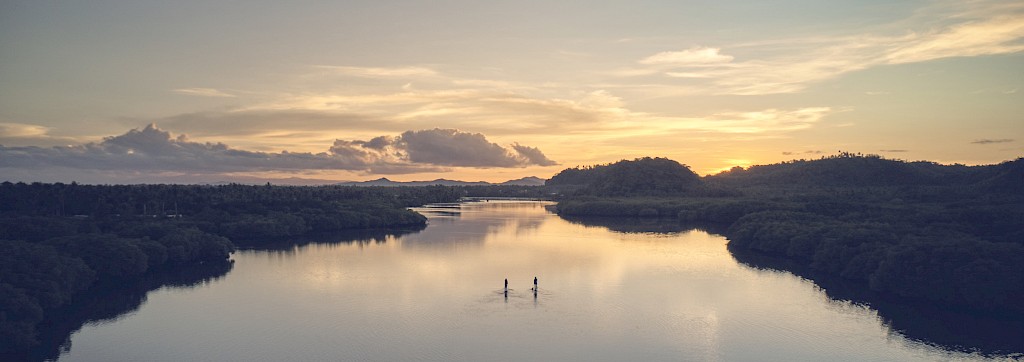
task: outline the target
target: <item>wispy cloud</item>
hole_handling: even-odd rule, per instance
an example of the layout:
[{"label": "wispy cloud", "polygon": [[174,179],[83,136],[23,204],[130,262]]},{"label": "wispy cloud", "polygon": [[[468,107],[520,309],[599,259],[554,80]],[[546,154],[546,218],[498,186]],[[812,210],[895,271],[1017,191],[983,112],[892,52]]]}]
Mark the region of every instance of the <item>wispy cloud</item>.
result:
[{"label": "wispy cloud", "polygon": [[829,107],[807,107],[789,110],[771,109],[747,112],[727,112],[717,113],[702,117],[667,117],[659,118],[665,126],[654,129],[686,130],[738,134],[753,134],[786,132],[807,129],[820,122],[828,115],[837,111]]},{"label": "wispy cloud", "polygon": [[732,62],[733,56],[721,54],[719,48],[697,47],[693,47],[686,50],[661,52],[640,60],[639,64],[654,65],[693,66],[697,66]]},{"label": "wispy cloud", "polygon": [[789,155],[806,154],[810,155],[815,154],[823,154],[824,152],[820,150],[810,150],[801,152],[785,151],[780,153],[783,155]]},{"label": "wispy cloud", "polygon": [[905,37],[886,50],[884,58],[886,64],[896,64],[918,62],[944,58],[1014,53],[1024,50],[1024,45],[1018,41],[1024,37],[1024,15],[1020,14],[1023,6],[1015,9],[1010,9],[1011,13],[997,15],[983,19],[967,19],[962,23],[953,25],[943,29],[919,33],[913,33]]},{"label": "wispy cloud", "polygon": [[181,94],[193,96],[208,97],[235,97],[237,96],[217,89],[209,88],[181,88],[172,90],[173,92]]},{"label": "wispy cloud", "polygon": [[66,144],[70,142],[76,142],[76,138],[57,136],[50,134],[52,128],[38,125],[19,123],[8,123],[0,122],[0,145],[27,145],[50,144]]},{"label": "wispy cloud", "polygon": [[[729,49],[706,47],[657,53],[636,61],[642,66],[611,72],[619,76],[640,76],[659,74],[669,78],[686,78],[691,80],[694,92],[720,94],[753,95],[800,92],[812,84],[847,73],[881,65],[913,63],[953,57],[966,57],[1024,52],[1024,3],[1009,4],[995,1],[974,1],[971,9],[963,9],[923,25],[927,29],[889,36],[881,32],[858,36],[817,37],[764,44],[749,44],[738,46],[737,51],[757,55],[741,61],[726,53]],[[783,54],[776,49],[788,49]]]},{"label": "wispy cloud", "polygon": [[[296,115],[309,114],[312,118],[295,117],[299,125],[304,124],[303,119],[323,119],[338,117],[351,126],[381,127],[393,130],[397,127],[412,125],[444,124],[462,128],[471,128],[498,135],[553,134],[569,135],[579,133],[593,135],[605,132],[621,135],[624,130],[634,133],[697,130],[703,132],[744,133],[783,132],[808,128],[829,114],[840,111],[829,107],[806,107],[794,109],[765,109],[753,111],[721,112],[700,116],[685,117],[631,110],[623,99],[605,90],[590,91],[573,99],[533,97],[518,93],[471,89],[408,91],[384,94],[302,94],[285,97],[266,104],[252,106],[233,115],[224,114],[218,117],[234,118],[248,114],[268,121],[264,125],[273,126],[274,117],[258,115],[283,113]],[[193,115],[184,115],[171,122],[208,127],[214,123],[228,125],[233,122],[192,121]],[[259,126],[260,122],[250,123],[250,128]],[[327,123],[318,120],[310,125]],[[207,114],[194,116],[212,117]]]},{"label": "wispy cloud", "polygon": [[0,139],[7,138],[34,138],[46,136],[50,128],[37,125],[16,123],[0,123]]},{"label": "wispy cloud", "polygon": [[1007,143],[1012,142],[1015,140],[1011,139],[980,139],[970,142],[973,144],[990,144]]}]

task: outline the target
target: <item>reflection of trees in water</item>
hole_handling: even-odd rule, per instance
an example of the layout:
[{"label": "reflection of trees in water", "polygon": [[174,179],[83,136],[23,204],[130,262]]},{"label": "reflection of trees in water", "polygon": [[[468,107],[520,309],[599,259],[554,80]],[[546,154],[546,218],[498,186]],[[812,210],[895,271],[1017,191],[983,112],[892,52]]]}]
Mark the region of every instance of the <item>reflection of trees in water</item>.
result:
[{"label": "reflection of trees in water", "polygon": [[740,248],[728,247],[732,255],[741,264],[755,269],[784,271],[811,280],[825,291],[826,295],[832,300],[845,300],[866,304],[877,312],[885,324],[907,338],[949,350],[968,352],[978,352],[988,355],[1000,355],[1024,352],[1024,316],[980,314],[967,311],[939,308],[929,302],[916,302],[872,291],[865,283],[830,276],[815,272],[806,267],[785,259],[752,252]]},{"label": "reflection of trees in water", "polygon": [[399,229],[385,229],[351,230],[326,234],[320,234],[308,235],[300,237],[286,238],[274,241],[262,241],[258,243],[248,244],[241,242],[235,244],[241,249],[255,250],[286,255],[292,255],[306,247],[312,244],[321,245],[356,244],[361,245],[382,244],[401,236],[418,233],[424,230],[427,226],[412,226]]},{"label": "reflection of trees in water", "polygon": [[42,343],[35,348],[12,355],[0,356],[3,360],[22,361],[54,360],[62,353],[72,349],[70,335],[88,323],[111,321],[138,309],[146,302],[148,293],[164,287],[181,288],[194,288],[217,280],[225,276],[233,267],[233,261],[222,262],[209,262],[151,272],[139,277],[99,283],[87,290],[76,295],[74,301],[70,304],[46,314],[47,318],[40,324],[39,339]]},{"label": "reflection of trees in water", "polygon": [[[87,323],[112,321],[138,309],[145,303],[149,292],[165,287],[180,288],[194,288],[222,278],[233,268],[232,260],[221,263],[207,263],[181,266],[153,272],[137,278],[100,283],[77,295],[71,304],[47,314],[47,319],[40,324],[39,346],[28,351],[23,351],[10,355],[0,355],[0,360],[37,361],[55,359],[72,348],[70,336]],[[390,230],[358,230],[288,239],[272,242],[262,241],[254,245],[242,245],[240,247],[283,255],[294,255],[299,249],[314,244],[322,245],[341,244],[379,244],[403,235],[422,231],[424,227]]]},{"label": "reflection of trees in water", "polygon": [[[448,249],[460,246],[481,246],[489,236],[510,230],[517,235],[538,229],[550,217],[545,208],[546,204],[541,202],[528,202],[496,201],[494,202],[477,202],[459,205],[455,207],[443,208],[439,211],[432,209],[425,213],[428,217],[428,229],[424,232],[402,237],[402,247],[414,249]],[[515,216],[509,217],[503,214]]]},{"label": "reflection of trees in water", "polygon": [[602,227],[616,232],[627,233],[679,233],[694,230],[704,231],[713,234],[723,234],[728,225],[704,224],[681,222],[675,219],[657,218],[625,217],[579,216],[570,216],[560,215],[561,218],[571,223],[591,227]]},{"label": "reflection of trees in water", "polygon": [[[872,291],[866,284],[813,272],[808,268],[792,261],[729,247],[730,253],[741,265],[761,270],[773,270],[790,273],[812,281],[824,290],[829,299],[848,301],[865,304],[875,311],[887,326],[908,338],[948,350],[968,352],[978,352],[988,355],[1003,355],[1013,353],[1024,353],[1024,316],[984,315],[962,311],[939,308],[930,303],[920,303]],[[678,233],[696,229],[722,235],[728,226],[681,223],[673,219],[605,217],[575,217],[559,216],[572,223],[592,227],[603,227],[615,232],[630,233]]]}]

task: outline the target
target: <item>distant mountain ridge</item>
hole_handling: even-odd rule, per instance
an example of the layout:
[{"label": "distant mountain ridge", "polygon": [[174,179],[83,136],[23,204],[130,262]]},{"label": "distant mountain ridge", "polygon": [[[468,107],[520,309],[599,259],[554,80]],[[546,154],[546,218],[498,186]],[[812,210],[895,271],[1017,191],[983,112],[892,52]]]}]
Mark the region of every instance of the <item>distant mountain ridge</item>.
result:
[{"label": "distant mountain ridge", "polygon": [[538,177],[531,176],[518,179],[506,181],[501,183],[493,183],[482,181],[466,181],[442,179],[437,179],[430,181],[409,181],[405,182],[399,181],[393,181],[383,177],[378,179],[366,181],[356,181],[337,183],[334,185],[343,186],[360,186],[364,187],[379,186],[388,187],[411,186],[432,186],[436,185],[447,186],[481,186],[504,185],[529,186],[544,186],[545,180]]}]

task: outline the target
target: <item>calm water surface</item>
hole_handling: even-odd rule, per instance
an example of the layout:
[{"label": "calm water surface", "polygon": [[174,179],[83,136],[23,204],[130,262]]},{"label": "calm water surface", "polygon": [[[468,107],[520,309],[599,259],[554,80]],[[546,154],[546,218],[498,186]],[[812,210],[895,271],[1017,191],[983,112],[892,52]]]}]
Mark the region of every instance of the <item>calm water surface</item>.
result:
[{"label": "calm water surface", "polygon": [[[810,281],[782,272],[759,270],[737,263],[726,249],[726,239],[699,231],[672,233],[620,233],[605,228],[571,223],[545,211],[543,202],[478,202],[451,208],[419,209],[431,219],[425,231],[376,241],[315,243],[283,250],[243,250],[234,254],[235,266],[226,276],[192,288],[165,288],[152,292],[140,309],[112,321],[87,325],[71,337],[71,349],[59,358],[65,361],[483,360],[877,361],[980,360],[979,356],[947,351],[907,339],[889,329],[873,309],[830,299]],[[534,276],[539,277],[539,292],[531,291]],[[503,290],[503,279],[510,280],[507,296]]]}]

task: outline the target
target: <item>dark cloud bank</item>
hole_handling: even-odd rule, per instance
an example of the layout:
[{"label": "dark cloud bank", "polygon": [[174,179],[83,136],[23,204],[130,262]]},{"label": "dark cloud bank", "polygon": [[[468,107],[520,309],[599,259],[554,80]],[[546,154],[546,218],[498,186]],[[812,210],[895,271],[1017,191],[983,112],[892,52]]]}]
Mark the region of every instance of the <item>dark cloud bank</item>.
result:
[{"label": "dark cloud bank", "polygon": [[208,173],[263,171],[346,170],[385,174],[409,173],[444,170],[451,167],[502,168],[557,165],[538,149],[517,144],[506,147],[488,141],[483,134],[462,132],[454,129],[436,129],[405,132],[397,136],[380,136],[367,141],[355,140],[336,140],[328,151],[319,153],[299,153],[284,151],[277,153],[249,151],[232,148],[222,143],[204,143],[191,141],[184,135],[175,137],[152,124],[142,129],[134,129],[122,135],[109,137],[102,141],[73,146],[43,147],[7,147],[0,145],[0,168],[39,169],[54,167],[89,170],[175,172]]}]

